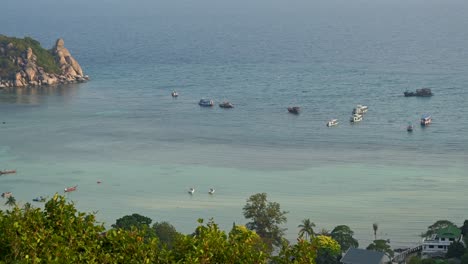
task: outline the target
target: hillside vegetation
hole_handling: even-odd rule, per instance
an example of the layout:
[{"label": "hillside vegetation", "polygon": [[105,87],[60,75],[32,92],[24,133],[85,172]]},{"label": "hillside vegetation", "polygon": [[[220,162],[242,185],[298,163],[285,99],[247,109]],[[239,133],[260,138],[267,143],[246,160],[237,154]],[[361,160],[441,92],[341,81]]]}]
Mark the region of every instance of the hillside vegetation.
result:
[{"label": "hillside vegetation", "polygon": [[8,37],[0,34],[0,77],[9,79],[13,77],[11,75],[21,70],[21,67],[15,63],[16,58],[23,56],[30,47],[37,58],[36,62],[38,66],[43,68],[46,72],[55,73],[60,73],[60,69],[51,50],[44,49],[37,40],[27,37],[23,39],[12,37]]}]

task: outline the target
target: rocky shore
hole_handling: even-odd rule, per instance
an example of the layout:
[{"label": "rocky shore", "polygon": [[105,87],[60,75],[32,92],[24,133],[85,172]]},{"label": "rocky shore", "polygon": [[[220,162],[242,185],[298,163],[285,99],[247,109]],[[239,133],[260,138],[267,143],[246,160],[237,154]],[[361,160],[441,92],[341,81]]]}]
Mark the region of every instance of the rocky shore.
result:
[{"label": "rocky shore", "polygon": [[13,39],[13,41],[8,41],[9,38],[0,35],[0,70],[0,88],[13,87],[23,87],[46,86],[83,82],[89,81],[89,77],[83,73],[82,69],[78,62],[73,58],[67,48],[65,48],[63,39],[58,39],[55,45],[51,50],[47,50],[40,48],[40,43],[30,38],[20,39]]}]

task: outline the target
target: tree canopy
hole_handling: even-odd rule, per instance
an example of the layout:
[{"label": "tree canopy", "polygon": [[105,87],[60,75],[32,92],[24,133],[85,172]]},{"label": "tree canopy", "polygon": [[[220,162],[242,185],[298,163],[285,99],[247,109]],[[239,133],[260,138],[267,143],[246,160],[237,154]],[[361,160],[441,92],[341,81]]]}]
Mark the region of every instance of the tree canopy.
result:
[{"label": "tree canopy", "polygon": [[134,227],[141,229],[149,228],[150,225],[152,221],[152,219],[142,215],[134,213],[135,214],[123,216],[115,221],[117,222],[111,226],[114,228],[119,229],[130,230]]},{"label": "tree canopy", "polygon": [[152,228],[153,232],[158,238],[161,244],[167,246],[168,248],[172,248],[174,243],[181,234],[177,232],[177,231],[174,226],[167,222],[163,221],[164,222],[157,222],[153,224]]},{"label": "tree canopy", "polygon": [[309,237],[313,237],[315,235],[313,227],[314,228],[316,225],[309,219],[304,219],[300,225],[297,226],[300,228],[299,233],[299,237],[301,238],[305,235],[306,240],[310,239],[309,238]]},{"label": "tree canopy", "polygon": [[448,249],[446,255],[447,258],[460,258],[464,255],[465,251],[465,247],[462,243],[458,241],[453,241],[448,247]]},{"label": "tree canopy", "polygon": [[247,228],[256,231],[259,236],[263,239],[265,243],[271,247],[273,246],[280,246],[285,229],[281,228],[280,225],[286,223],[287,219],[286,216],[287,212],[281,210],[279,203],[267,201],[267,193],[258,193],[249,197],[246,204],[243,208],[244,218],[252,220],[246,224]]},{"label": "tree canopy", "polygon": [[392,258],[394,254],[393,250],[391,249],[390,245],[386,244],[388,243],[388,241],[380,239],[381,240],[375,240],[365,249],[370,250],[372,250],[381,252],[385,253],[388,257]]},{"label": "tree canopy", "polygon": [[427,231],[423,235],[423,237],[428,237],[434,234],[436,234],[439,229],[445,228],[450,226],[459,228],[454,224],[454,223],[448,220],[438,220],[433,224],[429,226]]},{"label": "tree canopy", "polygon": [[344,225],[339,225],[334,228],[331,232],[331,237],[338,242],[341,248],[342,252],[348,251],[347,250],[351,247],[356,249],[359,245],[358,241],[354,238],[353,239],[354,232],[348,226]]},{"label": "tree canopy", "polygon": [[341,250],[340,246],[337,241],[336,241],[332,238],[330,236],[320,235],[314,239],[314,244],[316,245],[317,249],[317,256],[316,260],[317,264],[339,264],[339,260],[341,256]]}]

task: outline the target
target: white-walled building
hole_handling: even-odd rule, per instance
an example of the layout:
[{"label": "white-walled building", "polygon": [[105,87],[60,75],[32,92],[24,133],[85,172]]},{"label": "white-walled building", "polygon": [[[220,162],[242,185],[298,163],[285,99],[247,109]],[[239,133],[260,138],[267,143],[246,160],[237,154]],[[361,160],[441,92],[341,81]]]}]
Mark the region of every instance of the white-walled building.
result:
[{"label": "white-walled building", "polygon": [[449,245],[455,241],[459,241],[462,237],[460,229],[454,226],[448,226],[448,227],[440,229],[436,233],[429,237],[424,238],[422,242],[422,257],[444,256],[447,252]]}]

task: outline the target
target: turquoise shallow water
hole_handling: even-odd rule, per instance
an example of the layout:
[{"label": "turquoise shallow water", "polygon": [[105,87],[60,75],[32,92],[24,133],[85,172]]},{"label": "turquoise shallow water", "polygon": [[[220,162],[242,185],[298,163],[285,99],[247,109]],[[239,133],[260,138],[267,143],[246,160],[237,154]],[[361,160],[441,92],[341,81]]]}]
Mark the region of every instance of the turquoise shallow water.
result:
[{"label": "turquoise shallow water", "polygon": [[[123,10],[123,2],[100,14],[96,11],[72,14],[66,19],[58,12],[35,14],[23,17],[23,24],[13,16],[1,16],[2,34],[19,36],[32,35],[48,46],[59,35],[92,79],[89,83],[57,88],[7,90],[0,91],[0,131],[0,169],[18,169],[17,175],[0,176],[0,192],[12,191],[20,202],[26,202],[37,196],[61,193],[66,186],[78,185],[78,191],[68,194],[81,210],[97,212],[99,220],[109,226],[119,217],[136,211],[157,221],[168,220],[186,234],[195,228],[197,218],[214,218],[223,228],[230,228],[232,222],[243,223],[242,208],[250,194],[265,192],[288,212],[287,237],[294,242],[301,219],[310,218],[320,228],[330,229],[339,224],[349,224],[364,247],[372,240],[372,223],[379,222],[379,236],[390,240],[394,248],[417,243],[424,228],[439,219],[446,218],[461,224],[467,217],[466,173],[468,166],[467,106],[468,58],[466,27],[468,6],[463,2],[449,1],[442,6],[436,1],[426,1],[424,7],[397,1],[392,3],[363,1],[343,7],[332,1],[327,4],[298,2],[287,6],[273,1],[266,9],[255,5],[243,10],[239,5],[212,5],[208,8],[194,7],[188,3],[178,4],[141,2],[143,8]],[[237,107],[231,110],[201,108],[196,104],[202,96],[217,100],[230,99]],[[417,126],[411,135],[404,130],[407,122],[417,123],[421,113],[433,114],[434,124],[424,129]],[[352,108],[360,102],[370,108],[361,124],[350,125],[348,121]],[[431,86],[436,96],[430,98],[403,98],[402,91]],[[298,104],[304,109],[299,116],[289,115],[285,107]],[[341,121],[339,127],[327,128],[324,124],[332,117]],[[186,189],[196,187],[196,195],[188,196]],[[179,99],[171,98],[170,91],[179,90]],[[19,7],[10,2],[6,8],[12,11]],[[209,188],[217,189],[214,197],[207,194]],[[53,0],[44,2],[52,8]],[[200,6],[214,3],[206,0]]]}]

